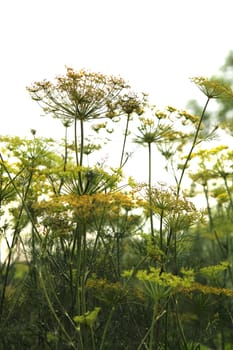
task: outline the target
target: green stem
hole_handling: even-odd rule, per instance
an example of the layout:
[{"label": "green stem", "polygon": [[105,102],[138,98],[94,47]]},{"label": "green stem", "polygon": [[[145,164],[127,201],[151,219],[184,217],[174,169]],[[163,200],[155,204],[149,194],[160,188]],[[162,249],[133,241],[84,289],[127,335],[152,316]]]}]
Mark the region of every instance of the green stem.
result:
[{"label": "green stem", "polygon": [[86,225],[84,224],[82,228],[82,258],[81,260],[82,264],[80,273],[81,277],[81,297],[82,313],[83,315],[86,311],[86,292],[85,287],[87,276],[87,259],[86,255],[87,251],[87,246],[86,229]]},{"label": "green stem", "polygon": [[162,208],[160,216],[160,226],[159,230],[160,240],[160,250],[163,251],[163,216],[164,212]]},{"label": "green stem", "polygon": [[210,100],[210,98],[208,97],[203,109],[196,131],[194,135],[193,141],[189,152],[187,156],[186,160],[182,169],[181,175],[178,183],[177,190],[177,197],[178,199],[181,188],[181,184],[184,176],[185,170],[186,172],[187,167],[192,155],[192,153],[196,145],[198,136],[200,131],[201,126],[206,110]]},{"label": "green stem", "polygon": [[124,135],[123,145],[121,155],[120,164],[120,168],[121,168],[123,164],[123,160],[125,151],[126,141],[128,133],[129,125],[130,118],[130,114],[128,112],[127,117],[126,125]]},{"label": "green stem", "polygon": [[[80,121],[80,160],[79,164],[81,168],[83,164],[84,147],[84,123],[82,119]],[[83,183],[81,170],[79,170],[78,173],[79,182],[80,190],[81,194],[83,194]]]},{"label": "green stem", "polygon": [[[137,350],[139,350],[143,347],[142,346],[147,350],[154,350],[157,348],[153,347],[154,341],[154,334],[156,322],[164,315],[166,311],[165,310],[160,314],[156,316],[158,310],[157,309],[158,304],[159,303],[155,302],[153,308],[153,312],[151,324],[150,328],[147,331],[145,335],[137,348]],[[146,338],[147,340],[148,336],[150,336],[149,344],[149,348],[146,343]]]},{"label": "green stem", "polygon": [[118,231],[117,233],[116,240],[117,248],[116,246],[117,253],[116,251],[117,258],[116,256],[117,262],[117,268],[118,278],[120,278],[121,271],[120,262],[120,236],[119,238],[120,233]]},{"label": "green stem", "polygon": [[74,138],[75,154],[77,168],[79,166],[78,151],[78,147],[77,132],[77,117],[75,117],[74,124]]},{"label": "green stem", "polygon": [[[117,303],[117,299],[111,309],[109,316],[105,325],[104,331],[101,340],[101,342],[99,350],[103,350],[104,349],[105,341],[108,329],[109,328],[112,317],[115,310],[115,306]],[[130,282],[135,276],[139,268],[144,262],[148,257],[147,255],[140,260],[134,268],[132,273],[124,285],[125,293],[126,296],[127,294],[127,288]],[[124,297],[124,294],[122,294],[122,297]],[[145,340],[148,335],[148,333],[145,338]],[[140,345],[139,348],[137,349],[140,349]]]},{"label": "green stem", "polygon": [[[83,142],[84,144],[83,137],[84,133],[83,126],[83,122],[84,121],[80,120],[80,131],[81,135],[80,154],[80,160],[79,162],[78,149],[78,144],[77,125],[77,116],[75,117],[74,126],[74,140],[75,150],[76,166],[78,167],[82,165],[83,159]],[[78,175],[80,194],[84,193],[83,192],[83,190],[82,177],[80,169],[78,171]]]},{"label": "green stem", "polygon": [[142,346],[147,350],[149,350],[149,348],[146,343],[146,340],[149,334],[150,334],[151,328],[152,327],[150,327],[141,341],[138,347],[137,346],[137,350],[141,350]]},{"label": "green stem", "polygon": [[[17,220],[15,227],[11,244],[8,255],[6,269],[5,276],[2,289],[0,304],[0,318],[2,317],[4,304],[5,300],[5,296],[9,275],[12,260],[13,250],[13,249],[17,241],[20,231],[19,231],[22,214],[26,204],[26,200],[30,187],[32,179],[32,173],[30,173],[30,175],[25,192],[23,197],[20,195],[22,202],[22,203]],[[11,181],[11,177],[7,170],[8,175]],[[16,189],[14,182],[12,182],[13,185]],[[2,156],[1,159],[3,161]]]},{"label": "green stem", "polygon": [[49,308],[53,316],[57,322],[62,332],[65,336],[66,338],[69,342],[73,349],[75,349],[75,346],[74,346],[71,338],[65,329],[61,321],[57,315],[55,310],[49,297],[44,280],[42,274],[41,270],[39,270],[39,278],[41,286],[45,296],[45,298],[47,302]]},{"label": "green stem", "polygon": [[[164,256],[167,257],[169,253],[170,246],[171,240],[173,236],[173,232],[171,228],[170,228],[168,233],[167,238],[166,246],[164,250],[165,250],[164,252]],[[161,275],[164,271],[164,263],[161,267],[159,275]]]},{"label": "green stem", "polygon": [[78,226],[76,228],[77,242],[76,246],[77,252],[77,262],[75,285],[75,293],[74,291],[75,299],[75,305],[77,308],[77,312],[76,310],[77,315],[81,315],[82,314],[81,309],[81,298],[80,293],[81,275],[81,271],[82,251],[82,241],[81,232]]},{"label": "green stem", "polygon": [[174,295],[173,299],[175,306],[175,314],[177,321],[178,327],[184,347],[185,350],[188,350],[188,346],[185,336],[183,328],[179,315],[178,307],[178,303],[176,298]]},{"label": "green stem", "polygon": [[206,181],[203,185],[203,189],[206,201],[208,217],[209,219],[209,226],[210,232],[212,232],[214,227],[213,219],[210,205],[209,200],[209,195],[208,184]]},{"label": "green stem", "polygon": [[15,184],[16,177],[26,169],[22,169],[13,179],[7,167],[8,166],[6,166],[3,158],[0,152],[0,159],[2,163],[4,169],[17,195],[20,199],[22,203],[23,208],[27,214],[28,218],[29,218],[30,222],[34,229],[37,235],[37,237],[41,242],[41,238],[36,226],[33,219],[29,209],[26,203],[25,196],[23,197]]},{"label": "green stem", "polygon": [[98,255],[97,247],[100,237],[101,233],[101,229],[104,223],[105,215],[106,211],[106,207],[104,206],[102,214],[99,223],[94,216],[93,218],[95,223],[96,229],[96,235],[93,248],[92,251],[89,266],[89,270],[91,274],[93,268],[96,255],[97,253]]},{"label": "green stem", "polygon": [[84,144],[84,123],[82,119],[80,121],[80,139],[81,137],[80,142],[80,166],[84,165],[83,164]]},{"label": "green stem", "polygon": [[101,340],[101,342],[99,350],[103,350],[104,349],[105,341],[108,329],[109,328],[112,317],[115,310],[115,306],[112,306],[111,310],[108,317],[107,321],[104,328],[103,334]]},{"label": "green stem", "polygon": [[150,221],[151,235],[153,243],[154,243],[154,232],[153,219],[152,202],[152,182],[152,168],[151,151],[151,144],[149,141],[148,146],[148,153],[149,171],[148,179],[149,195],[149,211]]},{"label": "green stem", "polygon": [[224,184],[230,201],[231,211],[233,208],[233,204],[232,195],[227,182],[227,176],[226,175],[222,176],[223,178]]},{"label": "green stem", "polygon": [[94,327],[90,326],[91,334],[92,346],[92,350],[96,350],[95,341],[94,333],[93,328]]},{"label": "green stem", "polygon": [[169,307],[169,303],[167,303],[166,306],[165,320],[164,339],[164,350],[167,350],[168,348],[168,315]]},{"label": "green stem", "polygon": [[160,216],[160,224],[159,228],[160,244],[161,258],[161,262],[160,275],[162,274],[165,268],[165,261],[164,257],[165,259],[163,248],[163,218],[164,212],[162,209]]},{"label": "green stem", "polygon": [[[65,137],[64,154],[64,159],[63,168],[63,172],[66,172],[68,157],[68,128],[69,127],[65,126]],[[62,176],[60,182],[59,188],[58,190],[58,194],[60,193],[62,186],[64,182],[64,176]]]},{"label": "green stem", "polygon": [[153,309],[152,321],[150,329],[150,337],[149,346],[149,350],[155,350],[157,348],[157,344],[154,348],[154,338],[155,328],[156,320],[157,308],[157,304],[155,301]]},{"label": "green stem", "polygon": [[64,153],[64,161],[63,170],[65,173],[67,164],[68,156],[68,127],[65,127],[65,138]]}]

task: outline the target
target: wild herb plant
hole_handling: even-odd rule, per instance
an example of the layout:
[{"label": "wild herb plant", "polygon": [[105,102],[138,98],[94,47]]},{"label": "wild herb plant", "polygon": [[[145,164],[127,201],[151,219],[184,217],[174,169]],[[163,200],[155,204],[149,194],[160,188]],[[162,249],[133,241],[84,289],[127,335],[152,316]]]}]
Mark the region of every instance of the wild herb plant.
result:
[{"label": "wild herb plant", "polygon": [[[37,136],[36,130],[32,130],[29,138],[1,136],[0,200],[1,206],[1,240],[7,245],[1,262],[0,299],[0,349],[78,349],[82,350],[127,349],[227,349],[233,340],[231,335],[232,315],[232,217],[232,201],[231,150],[224,147],[205,149],[205,142],[213,140],[218,128],[205,129],[204,119],[208,104],[215,98],[232,98],[232,89],[218,81],[199,77],[192,80],[208,98],[200,116],[168,106],[163,111],[149,105],[145,94],[135,93],[123,79],[83,70],[79,71],[66,67],[66,75],[58,76],[52,81],[34,82],[28,90],[33,100],[37,101],[46,115],[51,115],[62,123],[64,130],[64,140],[46,139]],[[146,147],[149,168],[145,169],[145,183],[137,183],[132,177],[126,178],[124,171],[134,156],[140,169],[140,159],[128,151],[135,143]],[[165,160],[165,168],[171,176],[171,184],[156,182],[156,171],[160,166],[155,151]],[[109,165],[103,156],[119,135],[123,143],[111,153],[115,166]],[[205,210],[198,210],[192,200],[199,188],[206,203]],[[194,181],[196,186],[188,190],[190,181]]]}]

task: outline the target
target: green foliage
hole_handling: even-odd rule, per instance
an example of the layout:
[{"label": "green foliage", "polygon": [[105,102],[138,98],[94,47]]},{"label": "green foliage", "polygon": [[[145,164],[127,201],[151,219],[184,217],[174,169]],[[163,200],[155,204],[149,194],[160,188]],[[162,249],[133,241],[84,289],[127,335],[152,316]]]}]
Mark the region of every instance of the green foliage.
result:
[{"label": "green foliage", "polygon": [[84,324],[90,327],[94,327],[93,326],[97,319],[98,314],[101,309],[102,308],[96,307],[95,307],[93,311],[89,311],[87,312],[83,315],[78,316],[74,316],[73,318],[76,324]]}]

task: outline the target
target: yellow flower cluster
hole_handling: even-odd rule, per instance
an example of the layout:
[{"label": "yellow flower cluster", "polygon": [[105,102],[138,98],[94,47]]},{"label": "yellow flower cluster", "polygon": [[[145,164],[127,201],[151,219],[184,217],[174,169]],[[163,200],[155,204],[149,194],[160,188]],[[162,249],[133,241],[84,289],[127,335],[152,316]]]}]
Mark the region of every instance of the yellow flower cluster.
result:
[{"label": "yellow flower cluster", "polygon": [[47,201],[42,201],[35,206],[39,209],[46,209],[46,213],[50,212],[52,213],[57,212],[61,212],[66,211],[67,215],[71,213],[80,220],[83,221],[91,220],[96,217],[105,215],[113,217],[118,216],[122,213],[122,209],[128,211],[136,207],[137,204],[135,200],[132,195],[125,194],[120,192],[114,193],[98,193],[90,195],[77,195],[73,194],[58,196],[54,196],[51,200]]},{"label": "yellow flower cluster", "polygon": [[139,271],[136,275],[136,277],[140,280],[149,281],[157,283],[162,286],[167,287],[171,287],[177,291],[185,287],[190,287],[194,281],[194,276],[192,273],[188,274],[188,273],[183,277],[170,273],[164,272],[161,275],[161,269],[159,268],[155,268],[151,267],[149,273],[147,271],[143,270]]},{"label": "yellow flower cluster", "polygon": [[223,261],[219,263],[221,264],[209,266],[201,268],[199,272],[203,275],[209,277],[217,277],[218,274],[228,269],[230,265],[229,262],[225,261]]},{"label": "yellow flower cluster", "polygon": [[182,111],[179,111],[179,114],[180,116],[186,118],[184,119],[190,121],[194,124],[197,124],[199,122],[200,118],[200,116],[195,116],[191,114],[184,110],[180,110]]},{"label": "yellow flower cluster", "polygon": [[191,81],[197,85],[200,89],[209,99],[214,98],[228,98],[232,99],[233,97],[233,93],[231,88],[227,85],[221,81],[216,79],[208,79],[207,77],[199,76],[200,77],[195,77],[191,78]]},{"label": "yellow flower cluster", "polygon": [[192,286],[183,289],[183,292],[189,294],[193,292],[198,291],[204,294],[225,295],[223,296],[232,297],[233,295],[233,289],[215,287],[201,284],[199,283],[193,283]]},{"label": "yellow flower cluster", "polygon": [[123,287],[121,283],[117,282],[111,282],[105,279],[97,279],[92,278],[94,279],[89,279],[86,286],[89,291],[93,291],[96,298],[105,302],[111,304],[123,294]]}]

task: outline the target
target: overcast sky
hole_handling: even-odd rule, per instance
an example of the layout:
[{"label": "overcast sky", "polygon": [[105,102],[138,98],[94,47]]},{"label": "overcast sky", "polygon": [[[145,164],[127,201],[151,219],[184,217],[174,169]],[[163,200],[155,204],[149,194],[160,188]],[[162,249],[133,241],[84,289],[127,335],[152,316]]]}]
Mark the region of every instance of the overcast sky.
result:
[{"label": "overcast sky", "polygon": [[40,136],[56,136],[57,121],[52,129],[44,118],[40,117],[41,111],[35,102],[31,101],[25,87],[35,80],[49,79],[64,72],[64,66],[69,65],[76,69],[84,68],[104,73],[120,75],[129,82],[136,91],[144,91],[149,93],[151,102],[159,106],[172,105],[179,108],[185,108],[187,100],[198,97],[200,93],[197,88],[190,83],[189,78],[196,75],[213,75],[224,62],[225,58],[232,48],[233,20],[232,22],[233,0],[82,0],[1,0],[0,7],[1,57],[0,72],[1,122],[0,134],[13,134],[28,135],[31,128],[36,128]]}]

